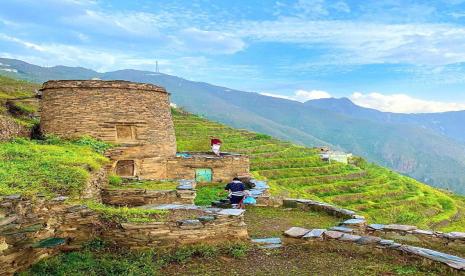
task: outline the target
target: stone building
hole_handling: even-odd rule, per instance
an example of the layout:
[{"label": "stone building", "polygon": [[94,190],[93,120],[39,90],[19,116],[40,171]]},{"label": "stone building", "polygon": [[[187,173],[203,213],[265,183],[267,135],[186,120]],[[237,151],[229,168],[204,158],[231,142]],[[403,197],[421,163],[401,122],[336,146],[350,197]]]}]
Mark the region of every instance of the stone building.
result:
[{"label": "stone building", "polygon": [[194,155],[196,162],[192,162],[193,159],[176,157],[176,140],[170,108],[169,94],[164,88],[150,84],[136,83],[124,81],[79,80],[45,81],[41,90],[42,94],[41,109],[41,132],[46,135],[52,134],[67,138],[80,137],[86,135],[119,145],[107,153],[112,161],[112,169],[115,174],[125,177],[136,177],[148,179],[187,178],[195,178],[197,173],[210,170],[213,174],[212,181],[225,180],[231,176],[249,174],[249,161],[247,157],[241,157],[230,155],[212,159],[207,155]]}]

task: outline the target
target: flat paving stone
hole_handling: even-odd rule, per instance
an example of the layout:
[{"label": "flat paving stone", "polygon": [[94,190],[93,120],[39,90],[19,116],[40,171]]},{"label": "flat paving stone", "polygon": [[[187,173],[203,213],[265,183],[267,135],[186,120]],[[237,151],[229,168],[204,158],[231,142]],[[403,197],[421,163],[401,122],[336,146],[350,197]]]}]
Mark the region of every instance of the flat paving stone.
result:
[{"label": "flat paving stone", "polygon": [[239,216],[242,215],[245,211],[245,209],[223,209],[216,214],[221,215]]},{"label": "flat paving stone", "polygon": [[369,244],[373,244],[377,243],[382,240],[381,238],[373,236],[363,236],[356,242],[359,244],[365,245]]},{"label": "flat paving stone", "polygon": [[385,230],[402,231],[412,231],[417,229],[417,227],[416,226],[408,225],[390,224],[389,225],[385,225],[384,228]]},{"label": "flat paving stone", "polygon": [[64,196],[59,196],[54,198],[53,197],[52,201],[64,201],[68,199],[70,197]]},{"label": "flat paving stone", "polygon": [[275,244],[281,244],[282,242],[280,238],[276,237],[273,237],[269,238],[260,238],[252,239],[250,240],[254,243]]},{"label": "flat paving stone", "polygon": [[456,269],[463,270],[465,270],[465,259],[452,255],[436,251],[429,249],[405,245],[401,247],[401,250],[410,253],[430,259],[436,261],[444,263]]},{"label": "flat paving stone", "polygon": [[324,236],[332,239],[338,239],[344,235],[344,233],[343,232],[335,231],[326,231],[324,234]]},{"label": "flat paving stone", "polygon": [[292,227],[283,233],[285,234],[285,235],[290,237],[299,238],[303,237],[303,236],[309,232],[310,232],[310,230],[305,228],[299,227]]},{"label": "flat paving stone", "polygon": [[412,233],[414,234],[429,235],[434,235],[434,231],[429,230],[425,230],[417,229],[415,230],[413,230]]},{"label": "flat paving stone", "polygon": [[383,246],[389,246],[395,243],[394,242],[393,240],[392,240],[382,239],[377,243]]},{"label": "flat paving stone", "polygon": [[446,234],[447,238],[453,239],[464,240],[465,240],[465,232],[451,232]]},{"label": "flat paving stone", "polygon": [[331,227],[329,230],[337,231],[347,233],[353,233],[355,230],[351,228],[342,226],[334,226],[335,227]]},{"label": "flat paving stone", "polygon": [[339,240],[344,241],[356,242],[361,239],[361,236],[349,234],[343,234],[342,237],[339,238]]},{"label": "flat paving stone", "polygon": [[369,223],[368,228],[370,228],[374,230],[383,230],[385,225],[383,224],[370,224]]},{"label": "flat paving stone", "polygon": [[322,238],[324,233],[327,230],[325,229],[312,229],[312,230],[303,236],[302,238],[307,239],[318,238]]},{"label": "flat paving stone", "polygon": [[361,226],[366,224],[366,220],[364,219],[349,219],[341,223],[344,225],[351,226]]}]

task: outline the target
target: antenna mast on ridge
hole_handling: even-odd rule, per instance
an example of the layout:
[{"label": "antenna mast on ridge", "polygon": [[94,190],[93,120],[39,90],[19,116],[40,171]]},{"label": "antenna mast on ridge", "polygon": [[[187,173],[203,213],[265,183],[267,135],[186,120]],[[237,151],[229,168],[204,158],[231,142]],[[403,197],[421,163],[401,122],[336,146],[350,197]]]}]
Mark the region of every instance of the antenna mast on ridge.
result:
[{"label": "antenna mast on ridge", "polygon": [[155,69],[156,73],[159,73],[159,70],[158,61],[156,61],[156,71]]}]

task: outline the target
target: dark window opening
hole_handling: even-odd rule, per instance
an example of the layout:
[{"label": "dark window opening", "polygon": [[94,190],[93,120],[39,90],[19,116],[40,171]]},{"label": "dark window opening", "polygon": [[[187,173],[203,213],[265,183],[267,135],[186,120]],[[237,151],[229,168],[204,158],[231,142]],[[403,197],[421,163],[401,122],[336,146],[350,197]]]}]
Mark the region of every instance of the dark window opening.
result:
[{"label": "dark window opening", "polygon": [[116,174],[119,176],[126,177],[130,177],[134,176],[135,169],[135,165],[134,160],[118,160],[116,164]]}]

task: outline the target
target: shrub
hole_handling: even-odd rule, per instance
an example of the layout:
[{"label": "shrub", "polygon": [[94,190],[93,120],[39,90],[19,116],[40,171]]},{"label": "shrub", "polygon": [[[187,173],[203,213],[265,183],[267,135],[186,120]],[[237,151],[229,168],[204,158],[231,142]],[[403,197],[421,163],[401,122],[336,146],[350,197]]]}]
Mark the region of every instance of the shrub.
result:
[{"label": "shrub", "polygon": [[121,177],[113,174],[108,177],[109,183],[111,185],[118,186],[116,185],[121,185],[123,181]]}]

